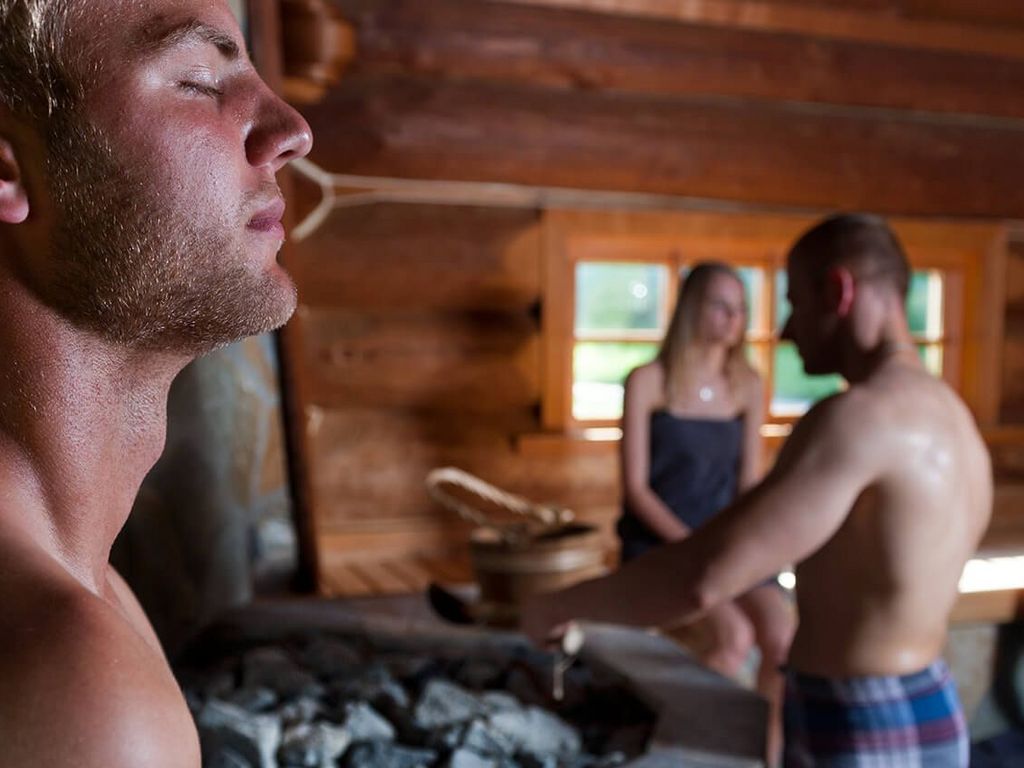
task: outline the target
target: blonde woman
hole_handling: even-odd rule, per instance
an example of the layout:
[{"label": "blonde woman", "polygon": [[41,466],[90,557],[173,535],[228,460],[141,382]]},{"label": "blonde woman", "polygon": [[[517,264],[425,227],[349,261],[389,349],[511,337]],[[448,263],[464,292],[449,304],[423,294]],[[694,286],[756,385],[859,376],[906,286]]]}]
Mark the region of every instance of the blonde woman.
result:
[{"label": "blonde woman", "polygon": [[[622,560],[629,560],[662,543],[683,539],[733,500],[736,494],[755,484],[761,474],[759,428],[763,419],[763,381],[746,360],[743,347],[747,313],[743,284],[734,269],[715,261],[696,264],[681,285],[674,313],[656,360],[633,370],[626,379],[621,452],[624,497],[623,514],[617,526],[622,545]],[[728,676],[736,676],[756,641],[762,655],[757,688],[771,702],[773,727],[769,740],[770,755],[779,748],[778,711],[783,690],[779,666],[785,662],[794,629],[793,612],[783,594],[773,584],[766,584],[711,612],[703,622],[699,652],[707,665]]]}]

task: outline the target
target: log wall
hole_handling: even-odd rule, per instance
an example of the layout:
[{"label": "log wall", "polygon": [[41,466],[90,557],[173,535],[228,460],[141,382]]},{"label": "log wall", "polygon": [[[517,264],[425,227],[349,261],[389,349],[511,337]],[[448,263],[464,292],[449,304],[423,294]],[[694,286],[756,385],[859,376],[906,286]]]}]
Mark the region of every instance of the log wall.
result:
[{"label": "log wall", "polygon": [[[300,107],[316,132],[313,167],[291,196],[297,221],[333,196],[334,207],[284,252],[300,290],[300,309],[284,335],[294,442],[305,498],[307,551],[324,592],[347,594],[418,587],[431,575],[455,574],[466,528],[429,503],[421,484],[431,467],[454,463],[530,498],[558,501],[609,527],[618,505],[616,449],[546,434],[541,418],[545,395],[544,317],[565,297],[545,294],[550,249],[544,239],[544,199],[570,189],[610,209],[637,207],[652,194],[673,207],[818,215],[836,208],[869,210],[947,224],[969,219],[1009,225],[1024,218],[1024,17],[1016,2],[869,0],[826,3],[730,0],[670,2],[430,0],[333,0],[332,7],[356,32],[357,54],[350,71],[317,102]],[[1024,527],[1016,512],[1024,481],[1024,406],[1024,239],[997,258],[1006,280],[989,292],[1000,396],[986,411],[1001,481],[998,540],[1015,541]],[[421,190],[409,200],[355,206],[353,196],[397,180],[517,184],[536,205],[432,205]]]}]

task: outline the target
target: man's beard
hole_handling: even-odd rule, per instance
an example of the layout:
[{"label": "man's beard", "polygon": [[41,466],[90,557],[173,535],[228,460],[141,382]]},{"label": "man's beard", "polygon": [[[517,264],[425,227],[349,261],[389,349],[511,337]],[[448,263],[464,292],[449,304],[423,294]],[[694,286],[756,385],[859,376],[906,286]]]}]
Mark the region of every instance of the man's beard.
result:
[{"label": "man's beard", "polygon": [[194,201],[192,209],[183,209],[181,196],[164,193],[159,179],[146,181],[143,170],[121,161],[100,133],[75,117],[58,119],[50,132],[48,166],[57,225],[53,237],[53,270],[43,298],[72,323],[112,342],[142,350],[198,355],[235,340],[281,326],[295,307],[295,291],[289,280],[249,265],[240,238],[251,212],[246,207],[247,200],[240,200],[230,216],[205,210],[202,201]]}]

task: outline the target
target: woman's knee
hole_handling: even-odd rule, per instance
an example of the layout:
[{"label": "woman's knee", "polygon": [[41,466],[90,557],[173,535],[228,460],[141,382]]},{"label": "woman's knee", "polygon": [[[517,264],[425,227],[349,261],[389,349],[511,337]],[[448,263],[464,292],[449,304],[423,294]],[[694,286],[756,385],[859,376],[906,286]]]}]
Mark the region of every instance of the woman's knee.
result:
[{"label": "woman's knee", "polygon": [[785,663],[791,646],[795,630],[795,620],[790,616],[783,615],[774,618],[770,621],[760,623],[756,628],[756,641],[763,658],[768,662],[777,666]]},{"label": "woman's knee", "polygon": [[743,664],[755,644],[756,638],[754,627],[748,619],[739,611],[735,610],[719,618],[716,624],[716,643],[715,654],[728,660],[738,668]]},{"label": "woman's knee", "polygon": [[758,596],[758,604],[750,607],[757,609],[748,611],[749,618],[753,626],[757,644],[764,659],[773,665],[781,665],[786,661],[796,628],[795,614],[791,607],[781,599],[781,595],[768,594]]}]

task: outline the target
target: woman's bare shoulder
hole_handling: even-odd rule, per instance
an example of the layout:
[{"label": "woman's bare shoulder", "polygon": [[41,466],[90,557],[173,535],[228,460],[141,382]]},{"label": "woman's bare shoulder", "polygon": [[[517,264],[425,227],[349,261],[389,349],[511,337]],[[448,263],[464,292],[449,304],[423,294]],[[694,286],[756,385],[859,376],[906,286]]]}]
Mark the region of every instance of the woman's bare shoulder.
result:
[{"label": "woman's bare shoulder", "polygon": [[738,368],[737,373],[737,381],[739,386],[743,391],[748,393],[761,391],[764,386],[764,380],[760,373],[753,367],[749,365],[745,365]]},{"label": "woman's bare shoulder", "polygon": [[664,369],[658,359],[632,369],[626,379],[626,386],[653,392],[659,392],[663,389],[664,381]]}]

